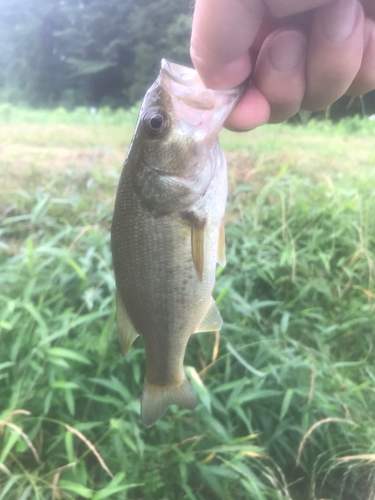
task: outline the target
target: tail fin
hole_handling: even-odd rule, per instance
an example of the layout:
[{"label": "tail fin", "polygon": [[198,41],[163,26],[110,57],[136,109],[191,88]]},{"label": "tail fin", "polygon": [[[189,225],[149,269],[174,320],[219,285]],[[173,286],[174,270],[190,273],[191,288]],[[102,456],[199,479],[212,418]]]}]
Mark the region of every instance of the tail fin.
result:
[{"label": "tail fin", "polygon": [[145,427],[151,427],[158,419],[162,417],[171,404],[176,404],[186,409],[193,410],[196,408],[196,399],[191,386],[185,375],[182,383],[176,385],[164,386],[160,386],[149,384],[146,378],[145,379],[141,400],[141,418],[142,422]]}]

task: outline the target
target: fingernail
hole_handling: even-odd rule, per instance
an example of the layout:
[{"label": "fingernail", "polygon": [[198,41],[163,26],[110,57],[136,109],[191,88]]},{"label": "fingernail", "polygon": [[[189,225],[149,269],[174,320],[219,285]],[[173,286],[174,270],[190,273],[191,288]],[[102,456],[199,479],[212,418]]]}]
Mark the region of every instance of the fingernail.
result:
[{"label": "fingernail", "polygon": [[327,37],[334,42],[341,42],[347,39],[352,33],[354,29],[358,13],[359,5],[357,0],[337,0],[333,3],[324,7],[323,20],[323,26]]},{"label": "fingernail", "polygon": [[298,66],[303,61],[306,50],[306,41],[304,36],[299,31],[282,31],[272,40],[269,46],[269,55],[271,63],[276,70],[283,72],[292,70]]}]

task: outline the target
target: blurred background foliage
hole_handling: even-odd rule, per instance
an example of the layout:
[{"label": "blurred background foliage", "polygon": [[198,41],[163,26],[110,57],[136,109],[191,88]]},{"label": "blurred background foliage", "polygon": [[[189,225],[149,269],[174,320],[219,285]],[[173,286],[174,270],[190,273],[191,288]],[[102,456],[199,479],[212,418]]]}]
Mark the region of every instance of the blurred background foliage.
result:
[{"label": "blurred background foliage", "polygon": [[220,140],[228,158],[230,191],[226,221],[227,267],[218,269],[214,295],[225,322],[219,335],[211,332],[191,336],[184,365],[200,402],[193,413],[173,406],[151,430],[141,426],[139,401],[145,369],[143,340],[137,339],[125,359],[121,357],[115,321],[115,287],[110,248],[110,229],[116,185],[137,117],[137,109],[111,111],[108,107],[93,113],[86,109],[26,110],[9,104],[0,106],[1,155],[0,220],[0,498],[12,500],[104,499],[163,500],[319,500],[373,500],[375,491],[375,361],[374,338],[375,310],[375,120],[353,117],[337,122],[311,120],[305,125],[266,126],[245,135],[222,131]]},{"label": "blurred background foliage", "polygon": [[182,63],[189,63],[189,42],[191,26],[192,6],[185,0],[49,0],[0,0],[0,100],[38,106],[63,106],[69,108],[79,105],[101,106],[108,105],[116,107],[129,105],[140,99],[157,74],[161,58],[165,58]]},{"label": "blurred background foliage", "polygon": [[[79,106],[109,106],[113,108],[132,105],[141,98],[157,75],[161,59],[166,58],[182,64],[190,64],[189,48],[193,2],[188,0],[0,0],[0,101],[40,107],[52,107],[61,106],[69,109]],[[365,97],[361,103],[358,99],[348,108],[349,98],[344,98],[332,107],[331,116],[337,118],[346,115],[375,113],[375,91]]]}]

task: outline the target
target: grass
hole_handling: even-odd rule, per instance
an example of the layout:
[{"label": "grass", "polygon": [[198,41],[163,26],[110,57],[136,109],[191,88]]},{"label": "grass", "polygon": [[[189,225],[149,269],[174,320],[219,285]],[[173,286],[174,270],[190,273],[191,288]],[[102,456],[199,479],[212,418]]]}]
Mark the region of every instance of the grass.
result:
[{"label": "grass", "polygon": [[85,109],[75,113],[32,111],[0,108],[1,160],[0,233],[0,499],[198,499],[292,499],[371,500],[375,495],[375,362],[374,339],[375,301],[375,144],[373,138],[375,122],[354,119],[338,124],[311,122],[307,127],[284,125],[263,128],[247,134],[222,133],[221,141],[228,155],[230,188],[227,218],[227,268],[219,269],[215,295],[225,322],[221,332],[194,335],[189,343],[185,365],[200,402],[193,414],[174,407],[149,431],[140,426],[138,397],[141,391],[146,358],[141,339],[137,340],[125,359],[121,359],[115,324],[114,280],[111,262],[109,230],[118,175],[132,132],[137,112],[98,113],[96,123]]}]

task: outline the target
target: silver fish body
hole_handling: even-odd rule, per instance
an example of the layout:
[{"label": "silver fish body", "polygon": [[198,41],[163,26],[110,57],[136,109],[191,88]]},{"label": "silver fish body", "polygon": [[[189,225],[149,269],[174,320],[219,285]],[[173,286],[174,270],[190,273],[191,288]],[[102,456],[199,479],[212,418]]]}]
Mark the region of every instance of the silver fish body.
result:
[{"label": "silver fish body", "polygon": [[144,425],[149,427],[162,416],[170,404],[177,404],[189,409],[195,409],[195,397],[183,369],[185,351],[190,335],[195,332],[221,329],[222,320],[211,296],[215,281],[216,262],[225,264],[223,223],[227,192],[227,177],[225,156],[217,140],[217,134],[241,93],[238,89],[230,91],[214,91],[205,89],[194,70],[163,61],[160,76],[145,96],[133,140],[120,178],[112,224],[112,249],[117,291],[117,318],[120,340],[124,356],[137,335],[143,336],[146,352],[146,373],[141,402],[141,418]]}]

